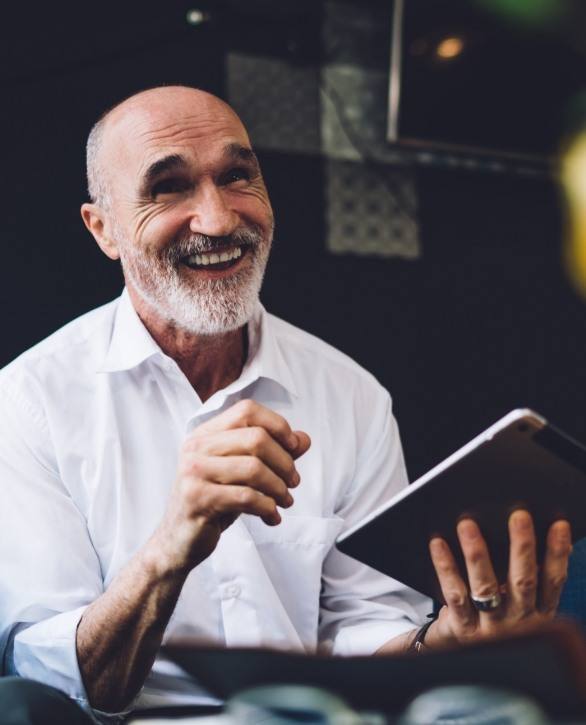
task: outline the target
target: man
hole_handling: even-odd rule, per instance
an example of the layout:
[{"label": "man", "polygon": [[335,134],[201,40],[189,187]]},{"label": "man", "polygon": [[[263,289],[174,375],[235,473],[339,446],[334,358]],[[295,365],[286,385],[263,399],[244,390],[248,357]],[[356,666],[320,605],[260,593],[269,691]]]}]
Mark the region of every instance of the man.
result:
[{"label": "man", "polygon": [[[333,546],[336,536],[406,484],[401,447],[389,396],[371,376],[333,348],[264,312],[257,300],[273,234],[273,214],[259,166],[242,123],[224,102],[206,93],[181,86],[143,91],[115,107],[92,130],[88,143],[88,181],[92,202],[82,205],[82,218],[103,252],[122,263],[127,288],[120,299],[76,320],[8,366],[0,375],[0,477],[3,482],[1,644],[8,671],[47,682],[94,709],[111,713],[152,702],[157,691],[168,697],[168,666],[158,654],[161,643],[181,634],[226,645],[263,645],[310,651],[317,647],[339,654],[407,651],[429,604],[416,593],[340,554]],[[565,575],[570,547],[569,526],[559,521],[550,528],[542,574],[538,583],[532,522],[524,511],[511,516],[511,572],[506,597],[502,602],[485,543],[472,520],[458,526],[473,595],[489,605],[477,611],[446,543],[436,538],[429,546],[447,602],[424,640],[430,648],[507,631],[553,617]]]}]

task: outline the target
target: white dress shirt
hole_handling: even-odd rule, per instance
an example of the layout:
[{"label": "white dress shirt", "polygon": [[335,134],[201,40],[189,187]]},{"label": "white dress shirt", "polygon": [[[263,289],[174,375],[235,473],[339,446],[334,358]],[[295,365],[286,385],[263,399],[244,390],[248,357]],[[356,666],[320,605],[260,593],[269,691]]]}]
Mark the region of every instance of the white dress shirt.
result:
[{"label": "white dress shirt", "polygon": [[[386,641],[420,623],[428,610],[429,600],[338,552],[333,546],[336,536],[407,484],[400,441],[389,395],[371,375],[326,343],[266,313],[260,304],[249,326],[249,358],[239,378],[203,403],[177,365],[161,351],[137,316],[126,290],[119,299],[80,317],[28,351],[0,372],[0,650],[6,671],[43,681],[87,704],[76,656],[76,628],[85,608],[103,593],[120,570],[147,540],[161,520],[175,476],[180,445],[193,428],[242,399],[251,398],[283,415],[293,428],[307,431],[313,441],[310,450],[296,463],[302,482],[293,493],[295,502],[277,527],[269,527],[256,517],[243,515],[223,533],[215,552],[189,574],[163,638],[190,637],[227,646],[265,646],[312,652],[319,646],[335,654],[371,654]],[[178,701],[165,684],[166,662],[159,657],[136,704]]]}]

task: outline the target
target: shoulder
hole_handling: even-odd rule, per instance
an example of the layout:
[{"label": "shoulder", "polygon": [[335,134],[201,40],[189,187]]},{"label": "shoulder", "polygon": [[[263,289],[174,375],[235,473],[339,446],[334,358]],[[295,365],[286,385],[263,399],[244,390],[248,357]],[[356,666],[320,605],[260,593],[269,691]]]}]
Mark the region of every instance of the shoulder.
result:
[{"label": "shoulder", "polygon": [[334,388],[347,394],[360,394],[386,401],[390,399],[389,393],[373,375],[349,356],[323,340],[271,314],[267,314],[268,323],[283,357],[295,378]]},{"label": "shoulder", "polygon": [[21,401],[34,398],[37,393],[60,389],[62,393],[65,386],[94,372],[106,353],[111,335],[113,322],[119,300],[114,300],[75,319],[24,352],[0,371],[0,394],[10,398],[17,398]]}]

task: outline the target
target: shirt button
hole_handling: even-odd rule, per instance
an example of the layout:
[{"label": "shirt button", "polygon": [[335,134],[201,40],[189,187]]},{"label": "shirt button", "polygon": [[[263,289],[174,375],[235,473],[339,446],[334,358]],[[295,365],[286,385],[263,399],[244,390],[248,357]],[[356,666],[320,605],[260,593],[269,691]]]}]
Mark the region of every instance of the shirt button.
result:
[{"label": "shirt button", "polygon": [[241,592],[241,587],[237,584],[228,584],[224,589],[224,598],[235,598],[239,596]]}]

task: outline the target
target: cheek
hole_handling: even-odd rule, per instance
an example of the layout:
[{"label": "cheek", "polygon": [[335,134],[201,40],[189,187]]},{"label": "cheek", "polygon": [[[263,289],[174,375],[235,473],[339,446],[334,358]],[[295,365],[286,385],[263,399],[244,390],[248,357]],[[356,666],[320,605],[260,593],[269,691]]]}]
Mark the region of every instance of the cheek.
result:
[{"label": "cheek", "polygon": [[243,218],[251,221],[267,230],[272,229],[273,223],[273,212],[267,193],[260,190],[249,191],[247,195],[242,197],[237,204],[236,208]]},{"label": "cheek", "polygon": [[134,237],[137,245],[147,248],[158,248],[166,244],[178,235],[184,227],[185,223],[185,215],[182,215],[175,209],[160,207],[142,213],[135,218],[134,233]]}]

